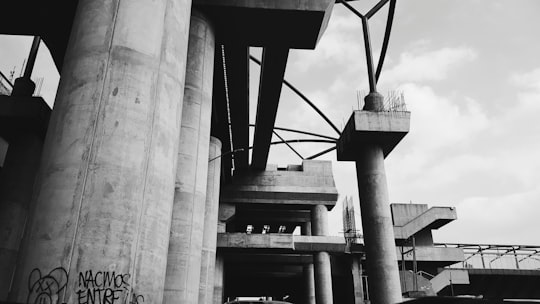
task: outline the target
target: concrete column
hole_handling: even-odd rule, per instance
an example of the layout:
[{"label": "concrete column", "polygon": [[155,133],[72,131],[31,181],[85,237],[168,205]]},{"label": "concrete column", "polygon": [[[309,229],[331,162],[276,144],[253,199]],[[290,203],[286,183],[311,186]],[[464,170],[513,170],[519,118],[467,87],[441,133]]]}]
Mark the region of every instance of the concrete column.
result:
[{"label": "concrete column", "polygon": [[313,264],[303,265],[303,275],[305,287],[305,291],[304,296],[305,298],[303,303],[310,304],[314,304],[316,303],[315,296],[315,291],[314,270],[314,266]]},{"label": "concrete column", "polygon": [[175,189],[165,287],[163,302],[167,304],[178,303],[198,303],[201,268],[201,257],[205,216],[205,203],[206,199],[212,100],[212,90],[214,55],[215,44],[213,31],[208,20],[197,11],[193,11],[190,24],[188,53],[185,86],[180,135],[180,144],[178,152],[178,166]]},{"label": "concrete column", "polygon": [[362,269],[361,258],[358,256],[352,255],[351,267],[351,271],[353,280],[354,300],[354,304],[364,304],[364,290],[362,276]]},{"label": "concrete column", "polygon": [[222,152],[220,140],[214,137],[210,137],[210,144],[208,175],[204,221],[203,244],[201,258],[201,273],[199,289],[199,304],[211,304],[213,300],[214,288],[214,272],[216,257],[217,234],[220,184],[221,162],[221,156]]},{"label": "concrete column", "polygon": [[359,154],[356,163],[362,222],[368,266],[367,265],[370,300],[375,304],[387,304],[396,303],[402,301],[392,221],[390,211],[385,172],[383,150],[376,144],[364,144]]},{"label": "concrete column", "polygon": [[6,301],[15,269],[15,267],[30,204],[32,197],[32,191],[39,164],[43,142],[37,135],[25,133],[15,139],[10,141],[8,150],[0,176],[0,301]]},{"label": "concrete column", "polygon": [[322,205],[317,205],[312,207],[311,214],[311,229],[312,235],[321,236],[328,235],[329,231],[328,226],[328,210],[326,206]]},{"label": "concrete column", "polygon": [[[330,257],[327,252],[319,252],[314,254],[314,269],[315,291],[316,304],[333,304],[332,283]],[[326,206],[322,205],[317,205],[311,208],[311,231],[313,236],[321,236],[328,235],[329,231],[328,226],[328,210]]]},{"label": "concrete column", "polygon": [[214,304],[224,304],[224,259],[221,254],[217,253],[216,256],[215,266],[214,273],[214,279],[213,300]]},{"label": "concrete column", "polygon": [[[304,291],[304,303],[309,304],[315,304],[315,292],[314,271],[314,267],[313,263],[303,266]],[[308,236],[312,235],[311,226],[311,222],[304,222],[301,227],[301,234],[304,235],[308,235]]]},{"label": "concrete column", "polygon": [[314,266],[315,288],[316,304],[333,304],[332,283],[331,272],[330,257],[327,252],[319,252],[314,254]]},{"label": "concrete column", "polygon": [[[144,299],[144,304],[162,302],[178,145],[179,120],[183,90],[190,6],[190,0],[129,0],[79,0],[63,65],[60,83],[46,138],[31,211],[9,301],[20,303],[47,301],[54,303],[76,303],[86,301],[100,289],[108,289],[101,294],[101,302],[126,303]],[[39,296],[40,287],[48,283],[50,294]],[[114,276],[114,282],[104,280]]]}]

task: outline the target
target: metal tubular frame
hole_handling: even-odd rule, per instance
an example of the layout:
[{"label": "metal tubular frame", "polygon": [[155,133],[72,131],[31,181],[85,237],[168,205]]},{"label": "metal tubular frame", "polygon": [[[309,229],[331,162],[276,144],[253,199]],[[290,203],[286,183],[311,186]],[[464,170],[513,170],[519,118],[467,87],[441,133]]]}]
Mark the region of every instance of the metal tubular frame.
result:
[{"label": "metal tubular frame", "polygon": [[[284,78],[283,83],[290,89],[294,92],[313,108],[340,136],[342,134],[339,130],[322,111],[315,106],[311,101],[296,88],[286,80]],[[260,66],[261,65],[261,61],[254,57],[255,56],[250,55],[250,59],[256,63]]]},{"label": "metal tubular frame", "polygon": [[281,141],[282,142],[288,146],[293,152],[303,160],[304,160],[304,157],[299,153],[286,141],[274,130],[273,129],[273,134],[277,136]]},{"label": "metal tubular frame", "polygon": [[[304,131],[293,129],[281,127],[274,127],[275,130],[278,130],[290,132],[307,135],[319,137],[324,138],[337,142],[338,139],[336,138],[320,134]],[[253,124],[248,125],[251,127],[255,127],[255,125]]]},{"label": "metal tubular frame", "polygon": [[370,89],[370,93],[378,92],[376,87],[382,68],[388,47],[390,35],[392,27],[396,4],[396,0],[390,0],[390,2],[387,20],[386,27],[381,50],[375,73],[374,74],[373,55],[370,36],[368,20],[380,10],[389,0],[381,0],[371,9],[364,15],[362,14],[344,0],[337,1],[342,4],[362,20],[362,24],[367,67],[368,71],[368,77]]}]

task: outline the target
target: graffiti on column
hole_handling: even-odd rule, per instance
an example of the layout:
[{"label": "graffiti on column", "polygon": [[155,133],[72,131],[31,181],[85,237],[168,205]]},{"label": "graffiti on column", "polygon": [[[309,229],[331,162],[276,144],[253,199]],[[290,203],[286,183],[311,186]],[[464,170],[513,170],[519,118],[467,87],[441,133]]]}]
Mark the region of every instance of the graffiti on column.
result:
[{"label": "graffiti on column", "polygon": [[[100,271],[94,272],[91,270],[87,270],[87,271],[79,273],[78,280],[78,285],[77,296],[78,304],[111,304],[124,303],[127,297],[126,295],[130,290],[130,285],[128,282],[131,274],[116,273],[115,271]],[[136,298],[136,294],[132,295]],[[142,297],[142,301],[144,301],[144,297]]]},{"label": "graffiti on column", "polygon": [[[132,289],[129,284],[130,274],[122,273],[118,273],[114,271],[96,271],[88,270],[83,272],[79,272],[76,288],[76,298],[77,304],[143,304],[145,300],[144,296],[136,293]],[[29,291],[27,300],[27,304],[66,304],[59,301],[60,292],[66,288],[68,281],[68,273],[63,267],[57,267],[47,274],[43,276],[40,269],[36,268],[31,272],[28,281],[28,285]]]},{"label": "graffiti on column", "polygon": [[68,280],[68,273],[63,267],[57,267],[47,274],[43,276],[40,270],[36,268],[30,273],[28,284],[29,291],[27,300],[27,304],[59,304],[59,292],[65,288]]}]

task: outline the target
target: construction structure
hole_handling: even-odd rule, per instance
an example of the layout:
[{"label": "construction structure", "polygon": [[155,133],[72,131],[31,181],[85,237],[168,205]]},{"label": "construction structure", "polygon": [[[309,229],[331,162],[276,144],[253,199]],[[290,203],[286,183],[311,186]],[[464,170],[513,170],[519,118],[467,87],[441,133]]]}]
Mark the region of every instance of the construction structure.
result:
[{"label": "construction structure", "polygon": [[[402,107],[386,106],[376,87],[392,27],[387,27],[378,65],[373,65],[367,20],[385,6],[389,9],[388,19],[391,26],[396,0],[382,0],[364,15],[345,2],[341,2],[363,20],[370,89],[363,110],[354,111],[344,130],[339,130],[321,113],[340,136],[336,139],[328,138],[334,147],[283,169],[268,163],[282,83],[294,88],[283,79],[290,49],[315,49],[330,19],[334,0],[293,1],[289,0],[238,1],[234,0],[79,0],[39,1],[22,0],[5,3],[3,8],[11,13],[0,20],[0,34],[36,35],[24,74],[12,84],[2,87],[11,94],[0,96],[0,134],[5,155],[0,175],[0,301],[14,303],[65,304],[129,304],[220,303],[241,296],[260,296],[283,299],[296,303],[398,303],[405,296],[434,293],[453,285],[442,268],[465,260],[463,248],[434,246],[430,231],[456,218],[455,210],[414,205],[389,205],[384,159],[409,131],[410,114]],[[364,242],[359,242],[356,227],[351,224],[352,205],[348,203],[349,238],[329,236],[327,215],[338,199],[331,162],[312,160],[318,156],[336,149],[338,160],[356,162]],[[52,111],[41,97],[34,97],[35,84],[30,79],[37,50],[42,40],[50,50],[62,78]],[[261,64],[256,120],[251,148],[249,134],[249,60]],[[250,46],[263,47],[262,61],[249,55]],[[430,281],[420,276],[420,270],[434,275]],[[300,226],[301,234],[292,234]]]}]

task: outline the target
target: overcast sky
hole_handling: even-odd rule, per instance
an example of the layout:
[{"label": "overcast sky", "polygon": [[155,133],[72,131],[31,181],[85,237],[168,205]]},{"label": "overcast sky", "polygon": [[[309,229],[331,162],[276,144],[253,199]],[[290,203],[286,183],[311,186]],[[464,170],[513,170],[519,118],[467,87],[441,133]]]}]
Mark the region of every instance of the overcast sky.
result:
[{"label": "overcast sky", "polygon": [[[378,87],[381,93],[396,90],[404,93],[407,107],[411,112],[411,131],[386,160],[390,199],[394,203],[420,203],[432,206],[457,206],[458,219],[435,232],[435,242],[514,244],[540,245],[540,19],[536,16],[540,10],[540,2],[535,0],[475,1],[431,0],[399,0],[388,52]],[[291,50],[285,77],[322,109],[338,127],[342,128],[354,109],[358,108],[357,91],[368,91],[364,51],[360,19],[337,3],[325,33],[315,50]],[[311,109],[288,89],[283,87],[276,125],[337,136],[335,132]],[[336,184],[341,197],[331,216],[332,234],[341,232],[341,199],[350,195],[359,204],[354,163],[336,163],[334,152],[320,158],[333,160]],[[18,75],[31,43],[31,37],[0,36],[0,70],[8,76],[14,66]],[[41,93],[51,105],[54,99],[58,75],[46,49],[41,47],[34,75],[46,78]],[[378,55],[385,25],[387,6],[370,23],[373,48]],[[300,159],[285,147],[276,146],[271,149],[270,162],[282,165],[299,163]],[[255,120],[259,67],[252,63],[251,74],[251,123]],[[306,157],[331,146],[322,144],[296,144],[300,153]],[[355,1],[353,6],[365,13],[376,1]],[[282,137],[292,139],[300,136],[281,132]],[[254,48],[251,53],[260,58],[260,50]]]}]

